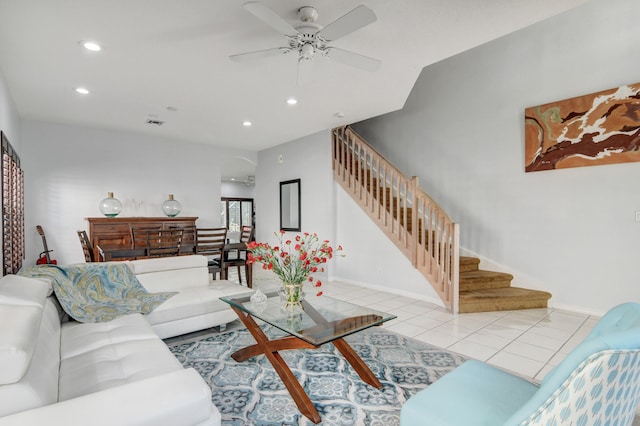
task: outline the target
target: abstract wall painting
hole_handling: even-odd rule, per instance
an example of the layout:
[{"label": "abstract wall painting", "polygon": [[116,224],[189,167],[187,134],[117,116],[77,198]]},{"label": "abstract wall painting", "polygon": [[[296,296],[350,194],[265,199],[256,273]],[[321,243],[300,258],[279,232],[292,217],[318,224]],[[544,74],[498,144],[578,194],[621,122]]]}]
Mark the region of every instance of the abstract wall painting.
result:
[{"label": "abstract wall painting", "polygon": [[566,168],[640,161],[640,82],[608,90],[525,109],[525,171],[528,172]]}]

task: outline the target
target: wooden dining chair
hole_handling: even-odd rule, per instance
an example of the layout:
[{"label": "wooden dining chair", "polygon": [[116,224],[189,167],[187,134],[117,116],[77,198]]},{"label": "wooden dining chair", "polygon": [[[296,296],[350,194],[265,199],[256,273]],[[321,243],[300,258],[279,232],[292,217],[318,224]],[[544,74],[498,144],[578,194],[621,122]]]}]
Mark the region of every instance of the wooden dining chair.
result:
[{"label": "wooden dining chair", "polygon": [[180,248],[180,255],[191,255],[195,253],[196,243],[196,227],[191,225],[187,226],[175,225],[170,225],[169,229],[182,229],[182,236]]},{"label": "wooden dining chair", "polygon": [[220,273],[220,279],[226,279],[226,271],[224,268],[224,258],[223,251],[226,239],[227,232],[227,228],[196,228],[195,253],[201,255],[208,257],[208,264],[209,272],[212,273],[214,281],[216,278],[216,274]]},{"label": "wooden dining chair", "polygon": [[148,249],[149,245],[150,234],[159,232],[161,229],[161,227],[130,227],[131,235],[131,249]]},{"label": "wooden dining chair", "polygon": [[183,229],[162,229],[157,231],[150,231],[148,240],[149,244],[147,250],[147,256],[152,257],[171,257],[180,255],[181,244],[183,233]]},{"label": "wooden dining chair", "polygon": [[94,262],[94,250],[92,244],[87,235],[86,231],[82,230],[77,232],[85,258],[85,262],[89,263],[90,262]]},{"label": "wooden dining chair", "polygon": [[254,231],[252,226],[243,226],[240,236],[240,243],[245,244],[244,248],[225,250],[224,262],[225,276],[228,277],[228,267],[236,267],[238,272],[238,279],[241,284],[242,282],[241,271],[241,267],[244,266],[247,286],[252,289],[252,265],[248,265],[246,262],[247,257],[246,244],[253,240],[253,233]]},{"label": "wooden dining chair", "polygon": [[158,227],[143,227],[139,228],[131,228],[132,249],[145,249],[145,257],[161,257],[178,256],[180,252],[180,247],[182,239],[183,230],[181,228],[167,229],[162,229]]}]

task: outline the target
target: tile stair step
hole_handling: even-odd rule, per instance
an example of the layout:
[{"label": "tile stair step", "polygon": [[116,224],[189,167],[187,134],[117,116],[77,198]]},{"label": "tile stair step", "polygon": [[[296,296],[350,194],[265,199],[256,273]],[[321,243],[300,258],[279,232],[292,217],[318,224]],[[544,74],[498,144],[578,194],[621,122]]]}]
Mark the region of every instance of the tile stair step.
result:
[{"label": "tile stair step", "polygon": [[485,289],[505,288],[510,287],[513,275],[507,273],[479,270],[476,271],[462,272],[460,274],[459,286],[460,292],[465,291]]},{"label": "tile stair step", "polygon": [[520,288],[516,287],[494,289],[460,291],[459,308],[459,313],[484,312],[525,309],[546,308],[548,300],[551,298],[551,294],[547,292]]}]

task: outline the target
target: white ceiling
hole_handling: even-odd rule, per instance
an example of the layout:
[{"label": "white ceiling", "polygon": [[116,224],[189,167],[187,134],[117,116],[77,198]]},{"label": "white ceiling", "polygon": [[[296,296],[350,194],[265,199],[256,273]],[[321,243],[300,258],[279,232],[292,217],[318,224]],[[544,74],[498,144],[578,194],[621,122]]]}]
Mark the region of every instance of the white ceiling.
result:
[{"label": "white ceiling", "polygon": [[[425,66],[586,2],[586,0],[371,0],[265,0],[261,1],[293,25],[297,22],[296,10],[303,5],[317,7],[319,25],[326,25],[362,3],[373,9],[379,20],[330,44],[381,60],[383,65],[375,72],[362,71],[322,57],[314,59],[314,80],[306,87],[296,87],[296,55],[292,53],[249,64],[231,62],[229,55],[287,45],[284,37],[242,8],[246,0],[0,0],[0,68],[21,118],[84,125],[164,136],[186,141],[253,150],[259,150],[330,128],[401,109],[421,69]],[[95,40],[105,47],[101,53],[86,53],[78,43],[82,40]],[[83,85],[94,93],[80,97],[72,89]],[[163,126],[144,124],[148,118],[166,121]],[[300,101],[294,108],[284,102],[291,95]],[[253,126],[245,129],[241,121],[252,120]]]}]

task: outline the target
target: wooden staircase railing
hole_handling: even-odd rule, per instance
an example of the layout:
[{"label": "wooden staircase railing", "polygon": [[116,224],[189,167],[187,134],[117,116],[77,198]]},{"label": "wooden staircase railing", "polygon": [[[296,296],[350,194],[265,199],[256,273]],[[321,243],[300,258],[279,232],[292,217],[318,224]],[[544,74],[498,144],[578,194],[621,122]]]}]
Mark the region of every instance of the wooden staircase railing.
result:
[{"label": "wooden staircase railing", "polygon": [[417,177],[409,178],[404,175],[373,148],[365,140],[348,126],[332,129],[332,151],[334,178],[350,195],[427,279],[438,294],[447,308],[454,313],[458,313],[459,293],[459,225],[453,222],[443,209],[419,187]]}]

